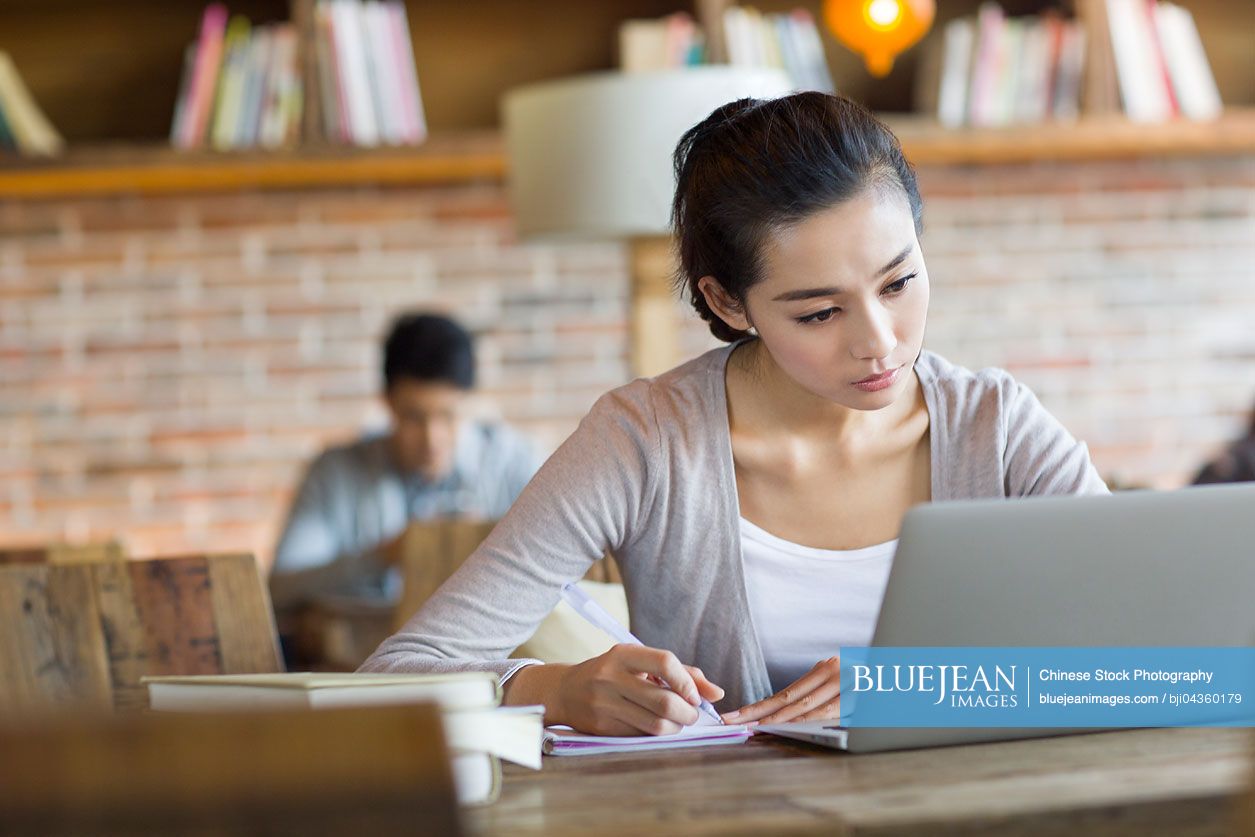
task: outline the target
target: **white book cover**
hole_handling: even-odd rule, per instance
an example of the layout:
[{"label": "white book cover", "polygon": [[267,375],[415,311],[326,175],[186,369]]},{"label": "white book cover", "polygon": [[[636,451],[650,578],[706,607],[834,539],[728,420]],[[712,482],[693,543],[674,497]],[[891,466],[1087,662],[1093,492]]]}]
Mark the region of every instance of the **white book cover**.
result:
[{"label": "white book cover", "polygon": [[975,55],[971,87],[968,99],[968,120],[972,125],[983,126],[994,124],[996,119],[1001,65],[1001,53],[1005,20],[1001,7],[994,3],[983,3],[978,12],[977,36],[978,42]]},{"label": "white book cover", "polygon": [[1050,45],[1051,32],[1048,25],[1042,18],[1028,18],[1024,23],[1015,96],[1012,105],[1014,122],[1031,124],[1043,121],[1047,115],[1049,103]]},{"label": "white book cover", "polygon": [[835,85],[828,65],[823,42],[813,16],[805,9],[797,9],[790,14],[794,34],[807,69],[810,89],[830,93],[835,92]]},{"label": "white book cover", "polygon": [[1172,117],[1172,106],[1154,55],[1149,16],[1141,5],[1142,0],[1107,0],[1107,11],[1120,91],[1126,114],[1131,120],[1141,122],[1162,122]]},{"label": "white book cover", "polygon": [[500,763],[497,758],[487,753],[466,751],[451,754],[450,763],[457,800],[460,805],[473,806],[488,804],[496,800],[499,795],[502,778]]},{"label": "white book cover", "polygon": [[365,37],[360,15],[361,5],[355,0],[335,0],[331,4],[332,29],[338,71],[344,95],[344,105],[348,118],[349,135],[354,145],[374,146],[379,144],[379,133],[365,52]]},{"label": "white book cover", "polygon": [[752,39],[752,35],[748,30],[749,25],[748,20],[743,9],[733,5],[725,10],[724,15],[725,39],[729,63],[736,66],[754,66],[753,61],[754,57]]},{"label": "white book cover", "polygon": [[813,89],[794,32],[794,25],[789,15],[771,15],[770,20],[775,32],[781,58],[785,69],[790,78],[793,90],[799,91]]},{"label": "white book cover", "polygon": [[161,711],[241,711],[272,708],[323,708],[399,704],[433,701],[445,708],[485,708],[497,706],[501,696],[498,678],[494,674],[481,672],[434,675],[319,673],[298,673],[146,677],[141,680],[148,688],[151,709]]},{"label": "white book cover", "polygon": [[419,144],[427,137],[427,127],[408,21],[404,3],[395,0],[387,4],[391,17],[391,28],[394,45],[394,53],[398,62],[398,73],[403,93],[402,103],[405,109],[404,132],[404,141],[409,144]]},{"label": "white book cover", "polygon": [[394,85],[391,75],[392,63],[389,59],[390,55],[391,39],[380,24],[387,25],[380,13],[386,14],[380,3],[369,2],[358,5],[365,47],[364,51],[372,97],[372,103],[381,142],[390,145],[399,144],[400,138]]},{"label": "white book cover", "polygon": [[761,66],[784,70],[784,64],[775,28],[769,15],[765,15],[755,10],[753,15]]},{"label": "white book cover", "polygon": [[447,747],[456,751],[483,751],[510,762],[534,769],[541,769],[544,706],[505,707],[476,709],[447,709],[441,714]]},{"label": "white book cover", "polygon": [[1170,77],[1182,115],[1191,120],[1211,120],[1221,115],[1223,106],[1217,86],[1192,14],[1186,9],[1171,3],[1160,3],[1156,9],[1155,19]]},{"label": "white book cover", "polygon": [[966,120],[967,108],[967,97],[970,85],[972,61],[975,37],[975,22],[965,17],[948,22],[944,31],[944,50],[937,110],[937,118],[944,127],[953,128],[961,127]]}]

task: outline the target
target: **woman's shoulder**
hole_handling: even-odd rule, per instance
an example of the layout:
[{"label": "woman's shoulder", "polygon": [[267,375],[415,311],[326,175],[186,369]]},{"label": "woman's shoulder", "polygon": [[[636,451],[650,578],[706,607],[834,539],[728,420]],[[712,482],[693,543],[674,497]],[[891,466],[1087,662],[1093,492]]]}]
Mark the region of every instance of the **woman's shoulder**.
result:
[{"label": "woman's shoulder", "polygon": [[688,424],[708,418],[713,419],[717,410],[723,406],[724,373],[732,345],[713,349],[656,376],[637,379],[611,390],[598,399],[591,412],[643,417],[649,416],[664,426],[673,420],[682,417]]},{"label": "woman's shoulder", "polygon": [[1008,371],[997,367],[987,367],[975,370],[956,364],[933,352],[923,351],[914,366],[922,386],[931,394],[930,403],[934,409],[941,409],[959,425],[978,418],[1002,419],[1012,407],[1022,387]]}]

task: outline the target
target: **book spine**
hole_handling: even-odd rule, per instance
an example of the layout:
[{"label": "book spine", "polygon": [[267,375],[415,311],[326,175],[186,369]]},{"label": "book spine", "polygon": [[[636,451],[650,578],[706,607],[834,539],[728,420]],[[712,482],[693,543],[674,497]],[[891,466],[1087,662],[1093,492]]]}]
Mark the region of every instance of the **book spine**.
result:
[{"label": "book spine", "polygon": [[1159,122],[1171,117],[1171,110],[1161,76],[1157,72],[1154,64],[1146,16],[1138,4],[1141,0],[1107,0],[1107,9],[1120,91],[1126,114],[1132,120],[1142,122]]},{"label": "book spine", "polygon": [[289,82],[287,74],[289,60],[288,51],[290,42],[287,36],[291,30],[291,25],[280,25],[273,28],[271,45],[266,70],[266,78],[260,108],[257,144],[268,149],[279,147],[283,142],[286,130],[286,120],[285,99]]},{"label": "book spine", "polygon": [[389,5],[392,10],[394,22],[393,29],[397,52],[400,57],[399,77],[402,81],[404,92],[404,101],[410,121],[406,139],[409,144],[419,144],[425,140],[428,132],[408,21],[404,4],[400,2],[394,2]]},{"label": "book spine", "polygon": [[1167,104],[1170,116],[1176,116],[1180,114],[1179,106],[1175,96],[1165,55],[1159,32],[1158,21],[1158,5],[1156,0],[1142,0],[1142,7],[1146,15],[1144,29],[1146,36],[1151,62],[1160,81]]},{"label": "book spine", "polygon": [[1183,115],[1190,120],[1209,120],[1220,116],[1223,106],[1208,60],[1192,16],[1187,9],[1165,2],[1158,10],[1157,22],[1177,100]]},{"label": "book spine", "polygon": [[234,16],[228,27],[220,80],[216,84],[218,91],[216,98],[210,137],[212,146],[219,150],[228,150],[235,145],[236,125],[241,111],[244,92],[247,52],[249,40],[249,22],[241,16]]},{"label": "book spine", "polygon": [[346,142],[342,129],[342,112],[340,104],[340,90],[339,73],[334,48],[333,25],[329,5],[320,1],[313,9],[314,25],[316,36],[314,44],[318,74],[318,89],[320,108],[323,119],[323,134],[327,139],[337,143]]},{"label": "book spine", "polygon": [[787,14],[769,15],[768,19],[774,31],[783,65],[791,81],[792,89],[797,90],[805,90],[812,89],[793,33],[793,23]]},{"label": "book spine", "polygon": [[183,67],[169,139],[170,143],[177,147],[180,142],[180,138],[187,129],[185,124],[190,117],[189,101],[191,97],[196,66],[196,42],[187,46],[184,53]]},{"label": "book spine", "polygon": [[353,143],[362,146],[374,146],[378,144],[379,137],[365,53],[364,35],[360,15],[360,4],[351,0],[340,0],[332,3],[335,44],[345,97],[344,105],[348,115],[349,134]]},{"label": "book spine", "polygon": [[1080,115],[1082,88],[1087,50],[1086,43],[1089,36],[1084,28],[1078,23],[1073,22],[1065,25],[1060,50],[1059,62],[1053,94],[1053,107],[1052,114],[1055,119],[1066,120],[1076,119]]},{"label": "book spine", "polygon": [[948,23],[944,31],[944,52],[937,109],[937,118],[944,127],[959,128],[966,121],[968,92],[971,78],[971,67],[975,34],[975,24],[971,19],[961,18]]},{"label": "book spine", "polygon": [[1065,22],[1054,14],[1048,14],[1042,18],[1045,29],[1043,36],[1044,45],[1043,68],[1043,76],[1041,80],[1042,116],[1047,119],[1053,118],[1055,113],[1056,93],[1059,83],[1066,28]]},{"label": "book spine", "polygon": [[16,67],[7,53],[0,52],[0,108],[4,109],[7,126],[19,151],[30,154],[53,155],[60,152],[64,146],[64,141],[35,102],[33,97],[18,73]]},{"label": "book spine", "polygon": [[831,93],[835,92],[835,85],[829,69],[823,43],[814,17],[806,9],[796,9],[790,15],[796,36],[808,70],[807,74],[813,89],[822,92]]},{"label": "book spine", "polygon": [[218,84],[224,46],[224,41],[227,19],[227,10],[222,4],[214,3],[206,7],[203,14],[197,50],[197,60],[192,83],[188,109],[189,114],[177,143],[180,148],[190,149],[202,146],[207,137],[213,112],[216,88]]},{"label": "book spine", "polygon": [[259,142],[262,113],[272,41],[270,27],[259,27],[253,34],[249,43],[244,102],[236,134],[236,147],[247,148],[256,146]]},{"label": "book spine", "polygon": [[996,112],[996,103],[1002,34],[1004,20],[1001,8],[994,3],[984,3],[978,11],[978,45],[969,104],[969,122],[974,125],[983,126],[993,124]]},{"label": "book spine", "polygon": [[378,139],[381,144],[393,144],[394,130],[393,124],[395,111],[387,73],[387,57],[388,39],[380,37],[376,12],[378,4],[370,2],[356,5],[367,80]]}]

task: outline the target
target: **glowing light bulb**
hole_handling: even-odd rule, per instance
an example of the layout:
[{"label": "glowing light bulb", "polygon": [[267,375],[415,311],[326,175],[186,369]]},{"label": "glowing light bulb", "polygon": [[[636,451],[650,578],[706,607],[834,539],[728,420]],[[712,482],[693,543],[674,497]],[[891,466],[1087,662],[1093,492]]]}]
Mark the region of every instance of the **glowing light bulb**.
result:
[{"label": "glowing light bulb", "polygon": [[824,18],[828,27],[839,41],[862,56],[869,72],[878,77],[886,76],[892,68],[895,56],[919,41],[927,31],[933,20],[936,0],[824,0]]},{"label": "glowing light bulb", "polygon": [[865,6],[865,14],[868,20],[874,27],[884,30],[890,29],[900,22],[903,12],[901,5],[897,0],[872,0]]}]

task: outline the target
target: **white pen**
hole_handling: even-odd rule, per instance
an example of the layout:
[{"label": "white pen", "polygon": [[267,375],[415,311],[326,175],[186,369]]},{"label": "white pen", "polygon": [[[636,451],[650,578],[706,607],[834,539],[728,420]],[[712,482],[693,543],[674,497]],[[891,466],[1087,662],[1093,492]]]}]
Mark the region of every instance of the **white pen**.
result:
[{"label": "white pen", "polygon": [[[605,632],[618,642],[623,644],[644,645],[641,641],[620,624],[603,608],[578,587],[575,582],[565,584],[561,593],[563,599],[580,615],[592,624]],[[700,701],[699,708],[716,723],[721,724],[725,723],[709,701],[699,696]],[[672,688],[662,681],[663,687]]]}]

